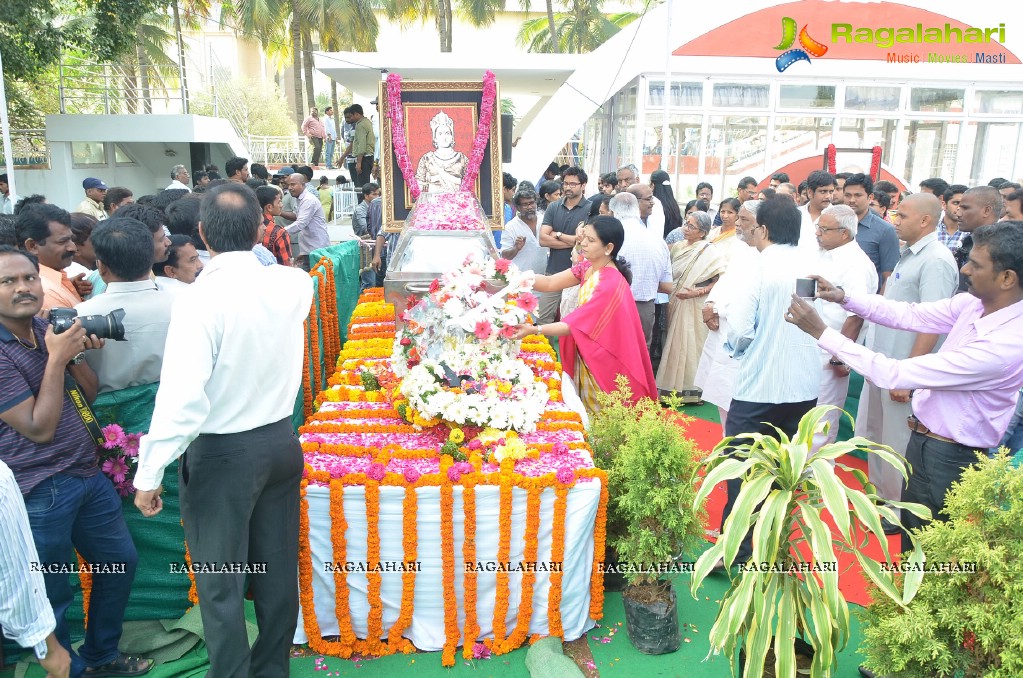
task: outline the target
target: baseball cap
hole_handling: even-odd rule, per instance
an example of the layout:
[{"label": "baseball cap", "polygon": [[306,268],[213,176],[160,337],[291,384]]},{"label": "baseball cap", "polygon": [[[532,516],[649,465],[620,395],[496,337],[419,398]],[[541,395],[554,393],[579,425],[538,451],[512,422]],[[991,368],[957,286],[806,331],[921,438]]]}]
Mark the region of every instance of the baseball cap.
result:
[{"label": "baseball cap", "polygon": [[83,182],[83,189],[87,190],[92,189],[98,189],[107,190],[108,186],[101,180],[97,178],[93,178],[89,177],[91,178],[86,178]]},{"label": "baseball cap", "polygon": [[287,176],[295,172],[290,166],[286,166],[279,169],[276,173],[276,175],[281,176]]}]

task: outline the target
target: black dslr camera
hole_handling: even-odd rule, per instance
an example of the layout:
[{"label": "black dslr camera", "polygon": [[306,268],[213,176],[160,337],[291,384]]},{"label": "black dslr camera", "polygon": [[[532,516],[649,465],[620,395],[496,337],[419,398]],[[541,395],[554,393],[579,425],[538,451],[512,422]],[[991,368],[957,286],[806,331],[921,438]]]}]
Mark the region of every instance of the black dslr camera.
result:
[{"label": "black dslr camera", "polygon": [[105,315],[98,315],[78,316],[77,310],[70,308],[52,308],[49,313],[49,322],[53,328],[54,334],[61,334],[71,327],[75,318],[79,318],[83,327],[88,335],[94,335],[102,339],[112,339],[116,341],[124,341],[124,328],[122,322],[125,312],[123,308],[115,309]]}]

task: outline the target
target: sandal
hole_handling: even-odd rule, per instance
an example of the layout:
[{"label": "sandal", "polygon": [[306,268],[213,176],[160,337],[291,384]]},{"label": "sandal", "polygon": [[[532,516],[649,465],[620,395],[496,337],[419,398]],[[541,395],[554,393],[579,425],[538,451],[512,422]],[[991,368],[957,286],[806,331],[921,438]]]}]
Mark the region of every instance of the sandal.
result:
[{"label": "sandal", "polygon": [[84,674],[90,678],[117,677],[131,677],[144,675],[152,669],[155,663],[152,659],[143,658],[122,653],[113,661],[98,667],[88,667]]}]

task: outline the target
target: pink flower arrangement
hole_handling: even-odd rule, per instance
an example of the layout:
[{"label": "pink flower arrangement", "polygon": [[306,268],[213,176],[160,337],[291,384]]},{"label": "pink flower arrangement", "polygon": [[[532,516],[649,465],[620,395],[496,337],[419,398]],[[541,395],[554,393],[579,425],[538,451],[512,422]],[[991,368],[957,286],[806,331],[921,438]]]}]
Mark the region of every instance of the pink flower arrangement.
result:
[{"label": "pink flower arrangement", "polygon": [[556,478],[559,483],[566,484],[571,484],[575,479],[575,473],[571,468],[562,467],[557,470],[556,474]]},{"label": "pink flower arrangement", "polygon": [[466,168],[460,186],[461,190],[471,190],[475,185],[489,139],[496,105],[496,76],[489,70],[484,73],[483,84],[483,92],[478,127]]},{"label": "pink flower arrangement", "polygon": [[370,464],[366,472],[367,477],[378,482],[384,480],[386,473],[386,467],[382,464],[374,462]]},{"label": "pink flower arrangement", "polygon": [[413,467],[408,467],[403,470],[403,474],[406,482],[411,483],[415,483],[422,476],[419,470]]},{"label": "pink flower arrangement", "polygon": [[134,433],[126,433],[119,424],[109,424],[101,429],[104,440],[98,451],[98,464],[101,471],[111,479],[118,494],[123,497],[129,496],[136,491],[132,482],[137,468],[139,443],[142,434]]},{"label": "pink flower arrangement", "polygon": [[388,113],[391,123],[392,141],[399,168],[413,200],[417,200],[422,190],[415,176],[406,141],[403,112],[401,101],[401,76],[395,73],[390,73],[387,78]]},{"label": "pink flower arrangement", "polygon": [[507,273],[512,263],[509,259],[501,258],[495,261],[495,269],[498,273],[505,274]]}]

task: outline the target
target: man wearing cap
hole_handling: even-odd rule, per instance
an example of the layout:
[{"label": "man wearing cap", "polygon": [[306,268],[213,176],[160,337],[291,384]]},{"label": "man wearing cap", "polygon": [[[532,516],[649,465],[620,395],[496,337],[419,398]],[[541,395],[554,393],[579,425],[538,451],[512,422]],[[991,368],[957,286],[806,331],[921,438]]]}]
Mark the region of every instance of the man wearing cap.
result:
[{"label": "man wearing cap", "polygon": [[107,218],[107,214],[103,207],[103,203],[108,187],[102,180],[95,178],[86,178],[83,182],[83,187],[86,197],[73,211],[75,213],[81,213],[89,215],[98,220],[102,220]]}]

